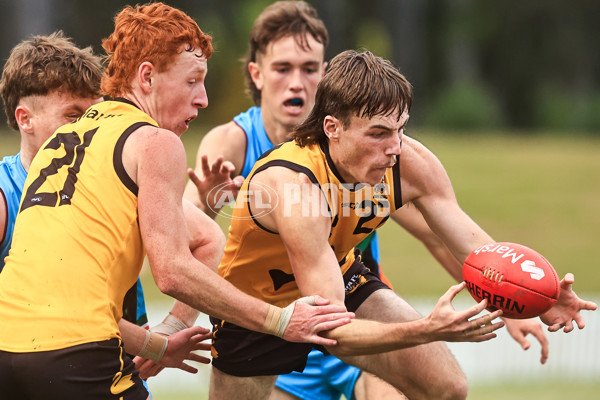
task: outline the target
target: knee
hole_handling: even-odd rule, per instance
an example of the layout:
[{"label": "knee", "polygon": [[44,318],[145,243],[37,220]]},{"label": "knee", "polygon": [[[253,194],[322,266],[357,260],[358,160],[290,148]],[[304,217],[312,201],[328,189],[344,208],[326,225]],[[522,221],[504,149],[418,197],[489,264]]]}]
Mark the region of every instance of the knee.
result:
[{"label": "knee", "polygon": [[451,386],[449,392],[448,396],[444,398],[455,400],[463,400],[467,398],[468,392],[468,384],[466,379],[463,375],[460,379],[456,379]]},{"label": "knee", "polygon": [[463,400],[467,398],[468,390],[468,383],[466,377],[461,373],[456,373],[454,374],[448,374],[443,377],[439,377],[434,381],[423,382],[423,384],[414,389],[420,391],[417,393],[411,393],[412,388],[406,392],[409,398],[415,397],[416,398],[447,400]]},{"label": "knee", "polygon": [[441,391],[438,396],[434,396],[430,398],[437,398],[445,400],[463,400],[467,398],[468,390],[468,383],[466,378],[463,374],[459,374],[461,375],[455,376],[442,387],[439,388]]}]

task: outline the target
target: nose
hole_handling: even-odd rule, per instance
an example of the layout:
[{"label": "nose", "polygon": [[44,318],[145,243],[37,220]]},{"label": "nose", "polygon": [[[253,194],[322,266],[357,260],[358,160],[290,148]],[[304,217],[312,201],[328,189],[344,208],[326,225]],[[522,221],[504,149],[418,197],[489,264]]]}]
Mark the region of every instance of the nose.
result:
[{"label": "nose", "polygon": [[204,85],[200,85],[198,92],[194,97],[194,98],[193,102],[195,107],[200,108],[206,108],[208,105],[208,98],[205,86]]},{"label": "nose", "polygon": [[293,68],[291,75],[290,74],[289,88],[296,91],[300,90],[303,88],[302,77],[302,71],[298,68],[294,69]]},{"label": "nose", "polygon": [[399,156],[401,152],[402,138],[402,132],[400,132],[396,135],[392,135],[390,139],[390,141],[387,148],[387,155],[392,156]]}]

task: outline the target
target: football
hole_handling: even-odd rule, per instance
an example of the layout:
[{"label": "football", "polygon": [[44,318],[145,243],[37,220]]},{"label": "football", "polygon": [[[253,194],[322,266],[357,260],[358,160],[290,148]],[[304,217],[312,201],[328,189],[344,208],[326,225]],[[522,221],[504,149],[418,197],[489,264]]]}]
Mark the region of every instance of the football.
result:
[{"label": "football", "polygon": [[503,310],[503,317],[522,319],[536,317],[550,309],[557,301],[560,291],[560,282],[557,274],[553,267],[541,254],[523,245],[507,242],[499,242],[482,246],[474,250],[467,258],[463,266],[463,278],[472,297],[479,302],[485,298],[489,300],[487,310],[492,311],[499,309]]}]

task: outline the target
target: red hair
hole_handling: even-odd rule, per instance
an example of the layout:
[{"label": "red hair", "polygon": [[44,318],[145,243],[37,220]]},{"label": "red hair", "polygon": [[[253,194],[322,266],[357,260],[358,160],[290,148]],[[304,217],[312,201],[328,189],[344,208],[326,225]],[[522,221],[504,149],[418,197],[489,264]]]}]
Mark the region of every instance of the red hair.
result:
[{"label": "red hair", "polygon": [[102,91],[112,97],[122,96],[131,90],[131,83],[135,75],[137,67],[143,62],[148,61],[154,64],[160,72],[168,69],[175,55],[181,52],[184,45],[183,51],[199,51],[208,59],[212,53],[211,37],[203,32],[194,20],[182,11],[162,3],[152,3],[144,5],[126,6],[115,18],[115,30],[108,38],[104,39],[102,44],[108,55],[106,62],[108,66],[102,81]]}]

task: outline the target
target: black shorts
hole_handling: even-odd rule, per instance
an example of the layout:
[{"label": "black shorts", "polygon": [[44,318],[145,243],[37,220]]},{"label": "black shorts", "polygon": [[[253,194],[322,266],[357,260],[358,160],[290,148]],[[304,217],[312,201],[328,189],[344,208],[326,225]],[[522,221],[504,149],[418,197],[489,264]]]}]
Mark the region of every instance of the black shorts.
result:
[{"label": "black shorts", "polygon": [[45,400],[50,399],[73,400],[106,400],[110,399],[137,400],[147,400],[148,392],[144,386],[132,360],[126,354],[118,338],[105,341],[88,343],[52,351],[17,353],[0,351],[0,397],[4,400]]},{"label": "black shorts", "polygon": [[[214,367],[227,374],[240,377],[287,374],[293,371],[302,372],[305,366],[308,354],[313,347],[326,353],[324,347],[308,343],[292,343],[275,336],[248,330],[222,320],[210,317],[213,326],[212,363]],[[348,311],[354,312],[370,294],[381,289],[390,289],[380,279],[359,261],[355,261],[344,275],[345,293],[345,304]]]}]

